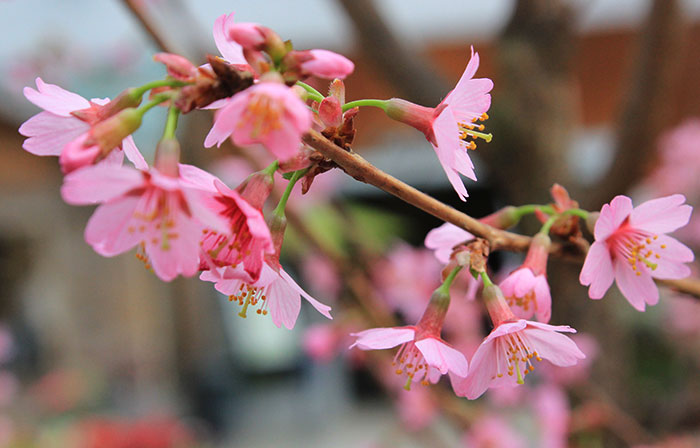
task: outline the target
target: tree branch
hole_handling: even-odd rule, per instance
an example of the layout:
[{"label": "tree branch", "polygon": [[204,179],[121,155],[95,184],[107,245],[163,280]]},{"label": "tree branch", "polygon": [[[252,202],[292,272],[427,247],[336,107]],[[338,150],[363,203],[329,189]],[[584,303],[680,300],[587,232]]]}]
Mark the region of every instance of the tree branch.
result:
[{"label": "tree branch", "polygon": [[158,32],[152,21],[143,11],[140,4],[141,2],[137,0],[123,0],[124,5],[126,6],[134,17],[141,25],[159,49],[164,52],[173,53],[171,48]]}]

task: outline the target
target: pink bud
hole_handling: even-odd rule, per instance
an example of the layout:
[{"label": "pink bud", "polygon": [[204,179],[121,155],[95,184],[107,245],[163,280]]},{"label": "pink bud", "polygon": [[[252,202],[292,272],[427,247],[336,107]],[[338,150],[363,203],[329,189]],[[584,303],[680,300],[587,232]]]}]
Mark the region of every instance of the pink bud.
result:
[{"label": "pink bud", "polygon": [[327,50],[315,49],[304,52],[312,57],[301,64],[302,73],[328,79],[334,79],[336,78],[343,79],[354,71],[354,63],[347,58],[339,54]]},{"label": "pink bud", "polygon": [[266,40],[264,28],[257,23],[234,23],[228,27],[228,36],[243,47],[249,49],[258,50],[262,50]]},{"label": "pink bud", "polygon": [[154,55],[153,59],[164,64],[169,75],[179,80],[189,80],[197,75],[197,67],[184,57],[176,54],[162,52]]},{"label": "pink bud", "polygon": [[341,126],[343,117],[342,114],[342,109],[340,103],[337,98],[330,96],[323,99],[319,107],[318,112],[319,117],[326,127],[337,127]]},{"label": "pink bud", "polygon": [[99,145],[95,144],[85,146],[85,143],[90,133],[85,133],[73,140],[66,145],[60,155],[59,160],[63,173],[67,174],[85,166],[94,164],[97,160],[101,152]]}]

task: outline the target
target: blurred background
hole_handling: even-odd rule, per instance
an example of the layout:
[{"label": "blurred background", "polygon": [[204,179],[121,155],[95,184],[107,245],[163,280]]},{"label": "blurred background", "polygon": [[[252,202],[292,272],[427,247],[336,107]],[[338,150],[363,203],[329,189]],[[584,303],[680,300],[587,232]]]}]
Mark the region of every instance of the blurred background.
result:
[{"label": "blurred background", "polygon": [[[517,1],[325,0],[267,1],[119,0],[7,0],[0,2],[0,420],[0,446],[47,447],[334,446],[338,447],[567,446],[700,446],[700,301],[663,290],[661,303],[642,314],[632,309],[614,287],[602,301],[591,301],[578,281],[579,265],[557,261],[550,264],[554,324],[568,324],[582,332],[577,341],[589,359],[571,374],[547,370],[513,394],[489,392],[475,403],[450,397],[449,383],[404,393],[382,369],[389,360],[347,350],[349,332],[369,328],[373,314],[411,323],[438,284],[440,265],[422,246],[426,232],[442,223],[386,194],[333,171],[319,176],[306,196],[297,195],[291,203],[302,222],[291,223],[282,261],[307,290],[335,309],[333,326],[305,306],[294,330],[277,329],[267,317],[238,318],[238,309],[208,283],[189,278],[162,283],[131,255],[102,259],[83,241],[83,227],[93,210],[66,206],[60,198],[61,173],[55,158],[40,158],[23,151],[18,125],[39,111],[21,93],[37,77],[88,97],[113,97],[123,89],[164,77],[164,68],[150,59],[161,48],[139,23],[132,8],[140,9],[167,48],[202,64],[206,53],[217,54],[210,31],[216,16],[235,11],[237,21],[264,23],[299,48],[325,48],[343,53],[356,62],[356,72],[346,80],[347,99],[401,97],[430,107],[438,104],[464,71],[472,44],[482,57],[477,76],[494,79],[493,101],[486,127],[495,137],[471,153],[479,182],[466,181],[471,198],[461,203],[447,181],[429,144],[420,133],[387,120],[379,110],[360,111],[354,149],[380,168],[477,218],[507,204],[550,203],[549,188],[557,181],[585,208],[596,210],[616,194],[629,193],[638,201],[679,191],[700,206],[700,124],[691,120],[700,114],[700,0],[529,0]],[[238,148],[202,149],[212,119],[208,113],[184,115],[178,130],[187,162],[209,168],[233,187],[260,163]],[[490,327],[477,303],[453,298],[452,323],[445,331],[472,353]],[[164,111],[159,110],[134,135],[148,161],[163,128]],[[522,260],[517,254],[494,254],[491,268],[506,274]],[[679,237],[695,249],[700,247],[700,226],[697,221]],[[524,221],[519,231],[536,232],[537,221]]]}]

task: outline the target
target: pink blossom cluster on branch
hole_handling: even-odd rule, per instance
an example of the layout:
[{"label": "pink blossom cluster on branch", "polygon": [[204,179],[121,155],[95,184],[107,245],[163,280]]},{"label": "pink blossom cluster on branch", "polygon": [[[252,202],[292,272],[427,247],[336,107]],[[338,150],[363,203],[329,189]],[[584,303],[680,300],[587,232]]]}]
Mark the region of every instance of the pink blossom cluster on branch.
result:
[{"label": "pink blossom cluster on branch", "polygon": [[[217,18],[212,35],[221,56],[208,56],[208,64],[197,66],[178,54],[160,53],[153,58],[166,66],[168,77],[125,90],[113,100],[88,100],[37,78],[37,89],[26,87],[25,97],[43,110],[20,127],[26,151],[43,156],[57,156],[65,177],[60,193],[68,204],[98,206],[85,228],[85,239],[100,256],[112,257],[137,248],[137,257],[163,281],[197,274],[239,306],[241,318],[250,311],[269,316],[276,327],[294,328],[303,298],[322,315],[331,319],[330,308],[304,291],[281,266],[280,259],[287,223],[285,207],[295,184],[301,180],[304,193],[311,187],[315,177],[339,166],[317,148],[304,144],[303,136],[316,131],[338,148],[350,154],[355,133],[354,118],[363,106],[382,109],[388,117],[421,131],[432,146],[451,186],[463,202],[468,195],[460,174],[476,181],[475,168],[467,152],[476,149],[476,140],[490,141],[483,124],[490,106],[493,81],[476,77],[480,56],[472,49],[465,71],[455,86],[436,107],[427,107],[396,98],[347,100],[342,80],[353,72],[354,64],[343,56],[323,49],[297,50],[272,30],[256,23],[237,23],[231,14]],[[680,193],[649,201],[633,208],[631,198],[619,195],[597,213],[580,209],[562,186],[554,185],[552,204],[509,206],[479,221],[490,229],[509,229],[527,215],[535,215],[543,225],[531,240],[525,261],[497,284],[490,279],[488,259],[491,248],[486,235],[474,235],[448,222],[428,233],[424,244],[442,264],[423,285],[403,268],[392,278],[424,296],[427,302],[401,309],[415,325],[349,330],[353,346],[365,351],[399,347],[392,362],[395,373],[406,377],[404,386],[435,383],[447,373],[456,394],[474,400],[490,388],[520,385],[543,359],[558,367],[574,366],[586,357],[571,337],[573,327],[549,324],[554,302],[547,279],[547,265],[554,243],[587,248],[581,224],[591,228],[594,238],[579,278],[592,299],[601,299],[614,281],[636,310],[658,302],[659,295],[653,279],[679,279],[688,276],[693,254],[686,246],[666,234],[687,224],[692,210]],[[180,145],[174,135],[180,114],[205,109],[215,109],[213,125],[202,145],[208,148],[228,141],[256,152],[262,146],[273,161],[267,168],[249,175],[234,189],[204,169],[180,163]],[[479,296],[494,329],[469,353],[443,339],[443,326],[449,331],[451,310],[472,302]],[[150,109],[160,106],[169,107],[164,131],[151,166],[143,159],[131,136]],[[317,336],[328,338],[328,344],[306,344],[321,359],[344,339],[335,332],[316,329]],[[274,210],[266,208],[278,171],[288,182]],[[406,292],[386,283],[378,287],[398,309]],[[304,82],[313,77],[331,81],[326,96]],[[451,294],[452,285],[459,285],[460,294]],[[133,166],[123,164],[124,154]],[[148,103],[140,104],[148,92]]]}]

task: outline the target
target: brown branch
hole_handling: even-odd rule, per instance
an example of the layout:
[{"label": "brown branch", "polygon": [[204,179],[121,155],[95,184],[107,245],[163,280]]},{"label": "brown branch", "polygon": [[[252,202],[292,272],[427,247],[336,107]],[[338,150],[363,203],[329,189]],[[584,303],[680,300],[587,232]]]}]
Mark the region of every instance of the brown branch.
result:
[{"label": "brown branch", "polygon": [[174,52],[172,49],[159,33],[151,20],[144,12],[140,4],[141,2],[137,0],[123,0],[124,5],[127,7],[136,20],[140,23],[142,27],[161,51],[170,53]]},{"label": "brown branch", "polygon": [[[444,221],[451,223],[471,233],[475,236],[483,238],[489,242],[491,250],[526,251],[532,238],[498,229],[483,223],[441,202],[384,172],[374,166],[358,154],[344,149],[334,144],[316,131],[311,130],[303,138],[304,142],[326,157],[332,160],[349,175],[357,180],[374,186]],[[690,279],[678,280],[657,280],[658,283],[672,288],[684,293],[700,298],[700,279]],[[586,255],[577,248],[554,243],[550,252],[556,256],[575,259],[579,264]]]}]

